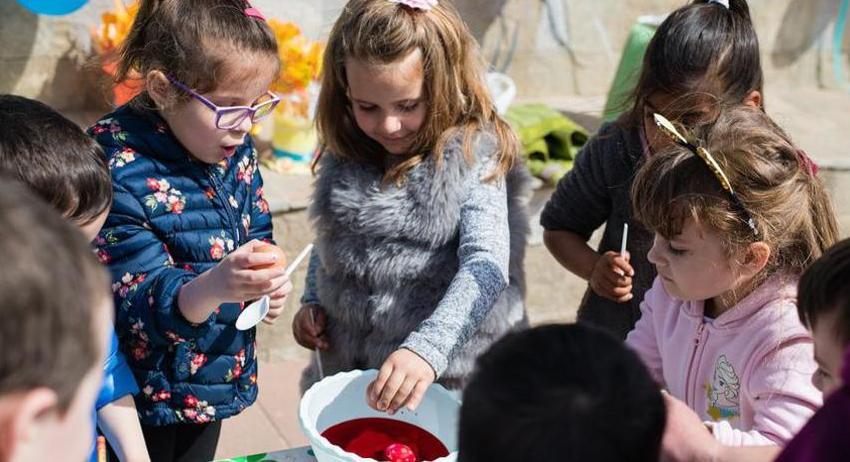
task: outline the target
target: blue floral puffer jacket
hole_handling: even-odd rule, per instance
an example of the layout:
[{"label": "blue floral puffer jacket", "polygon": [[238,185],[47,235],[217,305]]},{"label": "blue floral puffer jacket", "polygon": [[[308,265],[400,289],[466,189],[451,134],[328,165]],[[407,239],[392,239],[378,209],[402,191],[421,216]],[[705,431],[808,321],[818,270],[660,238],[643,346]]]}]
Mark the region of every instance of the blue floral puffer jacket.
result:
[{"label": "blue floral puffer jacket", "polygon": [[97,241],[99,258],[111,268],[116,309],[116,328],[121,350],[126,356],[141,390],[136,396],[136,404],[142,424],[204,423],[236,415],[255,401],[257,394],[257,365],[255,351],[256,330],[239,331],[235,327],[235,321],[244,304],[223,304],[202,324],[192,324],[182,316],[176,303],[181,286],[214,266],[227,254],[252,239],[271,241],[272,225],[267,203],[264,199],[256,152],[249,137],[233,156],[217,164],[210,165],[194,160],[171,133],[157,113],[141,111],[122,106],[96,123],[88,131],[104,147],[112,171],[114,203]]}]

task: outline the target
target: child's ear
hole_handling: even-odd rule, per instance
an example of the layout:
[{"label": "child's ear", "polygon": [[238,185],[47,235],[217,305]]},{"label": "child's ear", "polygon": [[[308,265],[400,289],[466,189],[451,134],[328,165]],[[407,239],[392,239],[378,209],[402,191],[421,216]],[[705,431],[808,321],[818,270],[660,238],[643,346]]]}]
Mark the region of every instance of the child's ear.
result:
[{"label": "child's ear", "polygon": [[15,454],[29,453],[28,449],[46,443],[40,436],[42,426],[50,419],[60,418],[57,407],[58,399],[55,391],[42,387],[4,398],[5,403],[0,402],[0,441],[0,460],[14,460]]},{"label": "child's ear", "polygon": [[147,75],[145,82],[147,91],[151,98],[157,106],[160,109],[168,106],[171,95],[171,84],[163,72],[156,70],[150,70]]},{"label": "child's ear", "polygon": [[743,99],[742,103],[747,106],[755,108],[762,108],[762,97],[761,93],[757,90],[753,90]]},{"label": "child's ear", "polygon": [[763,270],[769,261],[771,254],[771,249],[765,242],[759,241],[749,245],[746,250],[746,254],[743,265],[747,274],[753,276]]}]

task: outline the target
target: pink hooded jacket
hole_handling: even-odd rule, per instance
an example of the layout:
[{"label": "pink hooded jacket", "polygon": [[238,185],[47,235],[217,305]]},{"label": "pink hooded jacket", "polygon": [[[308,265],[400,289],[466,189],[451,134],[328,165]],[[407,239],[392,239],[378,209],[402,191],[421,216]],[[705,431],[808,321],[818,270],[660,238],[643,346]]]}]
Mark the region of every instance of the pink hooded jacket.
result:
[{"label": "pink hooded jacket", "polygon": [[822,403],[822,396],[812,383],[812,376],[817,367],[813,357],[813,341],[799,320],[796,308],[796,277],[776,275],[766,281],[732,308],[713,320],[704,320],[704,301],[685,301],[674,298],[666,292],[660,279],[656,278],[641,305],[642,316],[627,338],[626,343],[636,350],[658,382],[677,398],[685,402],[710,425],[715,437],[722,445],[735,446],[784,444],[794,436]]}]

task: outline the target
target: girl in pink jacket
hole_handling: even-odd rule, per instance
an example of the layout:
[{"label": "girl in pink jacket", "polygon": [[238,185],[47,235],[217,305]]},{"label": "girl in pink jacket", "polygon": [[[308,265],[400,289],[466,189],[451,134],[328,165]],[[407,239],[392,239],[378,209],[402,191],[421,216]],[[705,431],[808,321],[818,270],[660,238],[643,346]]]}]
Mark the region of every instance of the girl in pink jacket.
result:
[{"label": "girl in pink jacket", "polygon": [[811,338],[798,319],[796,308],[796,285],[799,274],[837,239],[837,228],[832,208],[821,182],[816,178],[814,165],[761,110],[741,107],[722,112],[710,128],[703,130],[702,142],[685,140],[664,117],[655,116],[661,130],[671,136],[671,147],[649,159],[638,173],[631,192],[636,217],[656,234],[648,257],[659,273],[641,306],[642,317],[627,338],[659,383],[677,398],[687,403],[704,421],[719,443],[731,446],[783,444],[793,436],[821,404],[821,393],[811,384],[815,365]]}]

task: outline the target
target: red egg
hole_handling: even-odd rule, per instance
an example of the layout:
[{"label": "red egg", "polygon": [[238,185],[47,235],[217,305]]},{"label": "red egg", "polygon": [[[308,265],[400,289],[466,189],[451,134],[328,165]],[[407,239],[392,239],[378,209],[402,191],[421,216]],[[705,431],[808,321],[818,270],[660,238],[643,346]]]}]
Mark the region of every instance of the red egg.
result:
[{"label": "red egg", "polygon": [[418,462],[415,454],[411,448],[401,443],[395,443],[389,445],[384,451],[385,458],[390,462]]}]

